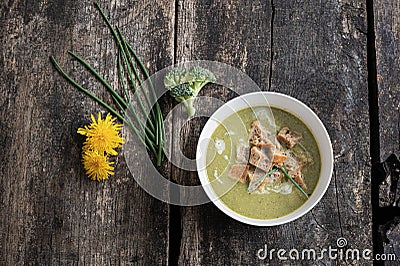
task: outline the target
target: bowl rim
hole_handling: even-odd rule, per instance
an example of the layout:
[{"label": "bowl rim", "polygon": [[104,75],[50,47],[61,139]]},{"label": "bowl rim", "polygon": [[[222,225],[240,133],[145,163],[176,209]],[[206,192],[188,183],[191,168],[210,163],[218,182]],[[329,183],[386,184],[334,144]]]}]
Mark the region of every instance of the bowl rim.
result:
[{"label": "bowl rim", "polygon": [[[323,123],[313,111],[306,105],[297,99],[285,94],[274,92],[258,91],[260,92],[253,92],[241,95],[227,102],[217,109],[208,120],[203,128],[198,141],[196,152],[196,158],[197,172],[202,186],[206,194],[213,203],[218,208],[227,215],[236,220],[248,224],[258,226],[275,226],[291,222],[301,217],[307,213],[321,200],[329,186],[332,177],[334,160],[331,141],[328,133]],[[208,177],[205,165],[205,156],[199,156],[206,153],[209,142],[208,140],[204,146],[204,140],[209,139],[218,124],[215,120],[222,121],[234,113],[247,107],[251,107],[264,106],[261,104],[251,104],[252,99],[256,100],[262,95],[268,100],[269,106],[281,109],[292,114],[301,120],[309,129],[316,140],[320,152],[321,160],[321,167],[319,179],[313,192],[309,199],[297,209],[284,216],[271,219],[258,219],[247,217],[238,213],[231,209],[220,200],[209,184]],[[293,110],[302,110],[303,115],[294,112]],[[281,101],[286,102],[286,106],[279,105]],[[218,115],[223,117],[217,119]],[[248,104],[242,107],[243,103]]]}]

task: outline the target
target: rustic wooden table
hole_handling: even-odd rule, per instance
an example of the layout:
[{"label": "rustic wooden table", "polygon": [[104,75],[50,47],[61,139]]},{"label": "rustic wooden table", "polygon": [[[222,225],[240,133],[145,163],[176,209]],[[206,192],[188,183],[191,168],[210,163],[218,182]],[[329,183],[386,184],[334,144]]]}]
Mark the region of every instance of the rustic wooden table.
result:
[{"label": "rustic wooden table", "polygon": [[[70,73],[101,97],[111,100],[105,90],[65,53],[69,49],[87,58],[108,80],[116,82],[114,41],[91,1],[55,0],[31,1],[5,0],[0,7],[0,108],[0,265],[7,265],[82,265],[136,264],[145,265],[165,264],[244,265],[266,263],[282,265],[277,259],[261,261],[255,253],[266,244],[269,248],[298,249],[312,248],[319,249],[335,246],[339,237],[347,238],[348,248],[373,249],[375,253],[398,252],[400,242],[398,222],[400,213],[396,207],[379,206],[379,185],[381,178],[372,166],[387,159],[392,154],[399,155],[400,45],[400,1],[394,1],[260,1],[201,1],[197,0],[155,1],[100,1],[106,13],[124,32],[152,73],[174,63],[187,60],[204,59],[223,62],[243,70],[264,90],[281,92],[296,97],[311,107],[325,124],[332,140],[335,158],[333,179],[323,199],[311,212],[294,222],[269,228],[260,228],[243,224],[226,216],[211,203],[195,207],[179,207],[160,202],[144,192],[133,179],[121,154],[118,159],[115,176],[108,181],[99,183],[87,179],[81,165],[81,150],[83,138],[76,133],[78,127],[88,123],[89,115],[104,109],[63,80],[50,63],[49,56],[54,54]],[[193,158],[198,136],[205,120],[194,120],[178,133],[185,141],[184,152]],[[161,170],[165,177],[182,184],[197,184],[197,173],[180,170],[165,162]],[[303,261],[286,261],[287,265],[324,265],[351,264],[348,260],[330,260],[326,258],[317,262]],[[232,93],[209,86],[201,93],[227,101],[234,97]],[[176,103],[166,95],[161,101],[165,115]],[[372,261],[352,262],[367,265]]]}]

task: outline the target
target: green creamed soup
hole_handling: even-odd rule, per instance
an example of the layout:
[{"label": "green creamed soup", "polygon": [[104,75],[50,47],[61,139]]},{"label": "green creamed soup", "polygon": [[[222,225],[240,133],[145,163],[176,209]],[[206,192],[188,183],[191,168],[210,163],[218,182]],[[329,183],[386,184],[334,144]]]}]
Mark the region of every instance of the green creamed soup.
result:
[{"label": "green creamed soup", "polygon": [[310,195],[315,188],[319,178],[321,167],[321,162],[319,149],[315,139],[308,127],[298,118],[294,115],[283,110],[275,108],[271,108],[276,127],[271,126],[272,119],[267,107],[256,107],[243,109],[225,119],[223,123],[219,124],[213,134],[207,150],[207,174],[214,190],[220,196],[223,203],[228,207],[237,213],[250,218],[261,219],[271,219],[284,216],[292,212],[304,204],[306,200],[299,190],[293,187],[291,193],[286,195],[271,191],[267,194],[247,193],[248,183],[244,184],[237,182],[228,176],[229,170],[231,165],[236,163],[236,147],[241,143],[248,144],[248,132],[252,121],[259,120],[263,126],[276,136],[279,130],[283,127],[287,127],[302,134],[303,138],[300,142],[301,145],[296,145],[292,150],[297,154],[303,154],[312,159],[312,163],[302,169],[303,176],[308,188],[306,191]]}]

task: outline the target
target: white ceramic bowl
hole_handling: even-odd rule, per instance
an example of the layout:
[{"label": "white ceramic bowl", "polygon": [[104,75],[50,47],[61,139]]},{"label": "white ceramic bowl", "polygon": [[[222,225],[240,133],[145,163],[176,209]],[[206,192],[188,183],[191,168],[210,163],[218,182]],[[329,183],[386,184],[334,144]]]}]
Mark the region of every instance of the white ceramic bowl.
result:
[{"label": "white ceramic bowl", "polygon": [[[283,94],[272,92],[255,92],[239,96],[221,106],[210,118],[203,129],[198,142],[196,157],[197,168],[199,177],[202,185],[207,195],[219,209],[232,218],[247,224],[259,226],[272,226],[287,223],[296,219],[302,216],[308,212],[320,201],[328,187],[330,182],[333,169],[333,154],[331,142],[328,134],[323,124],[314,112],[308,107],[297,99]],[[284,216],[273,219],[256,219],[247,217],[239,214],[227,207],[218,197],[210,185],[207,174],[206,167],[206,154],[211,135],[219,124],[219,122],[224,120],[235,112],[250,107],[265,106],[268,102],[271,107],[276,107],[284,110],[300,118],[308,127],[312,132],[316,140],[319,147],[321,159],[321,170],[319,180],[314,191],[308,200],[300,207],[294,211]]]}]

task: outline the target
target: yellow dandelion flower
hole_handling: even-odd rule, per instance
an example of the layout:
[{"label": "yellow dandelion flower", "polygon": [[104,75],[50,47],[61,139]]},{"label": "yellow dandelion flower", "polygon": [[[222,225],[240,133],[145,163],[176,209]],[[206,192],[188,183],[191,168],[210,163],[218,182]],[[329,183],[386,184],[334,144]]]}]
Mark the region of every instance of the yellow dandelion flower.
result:
[{"label": "yellow dandelion flower", "polygon": [[87,151],[83,151],[82,157],[83,165],[87,175],[93,180],[101,181],[106,180],[107,180],[109,175],[114,175],[114,167],[112,166],[113,162],[109,162],[107,156],[106,156],[95,151],[85,150]]},{"label": "yellow dandelion flower", "polygon": [[87,137],[86,141],[84,144],[84,150],[92,150],[96,151],[101,154],[105,152],[110,155],[115,155],[119,154],[115,150],[116,148],[120,148],[124,142],[124,140],[121,136],[119,132],[124,125],[115,123],[116,118],[114,118],[108,113],[105,119],[103,121],[100,113],[98,113],[98,120],[96,121],[95,117],[91,114],[92,123],[88,126],[83,127],[85,128],[79,128],[77,132]]}]

